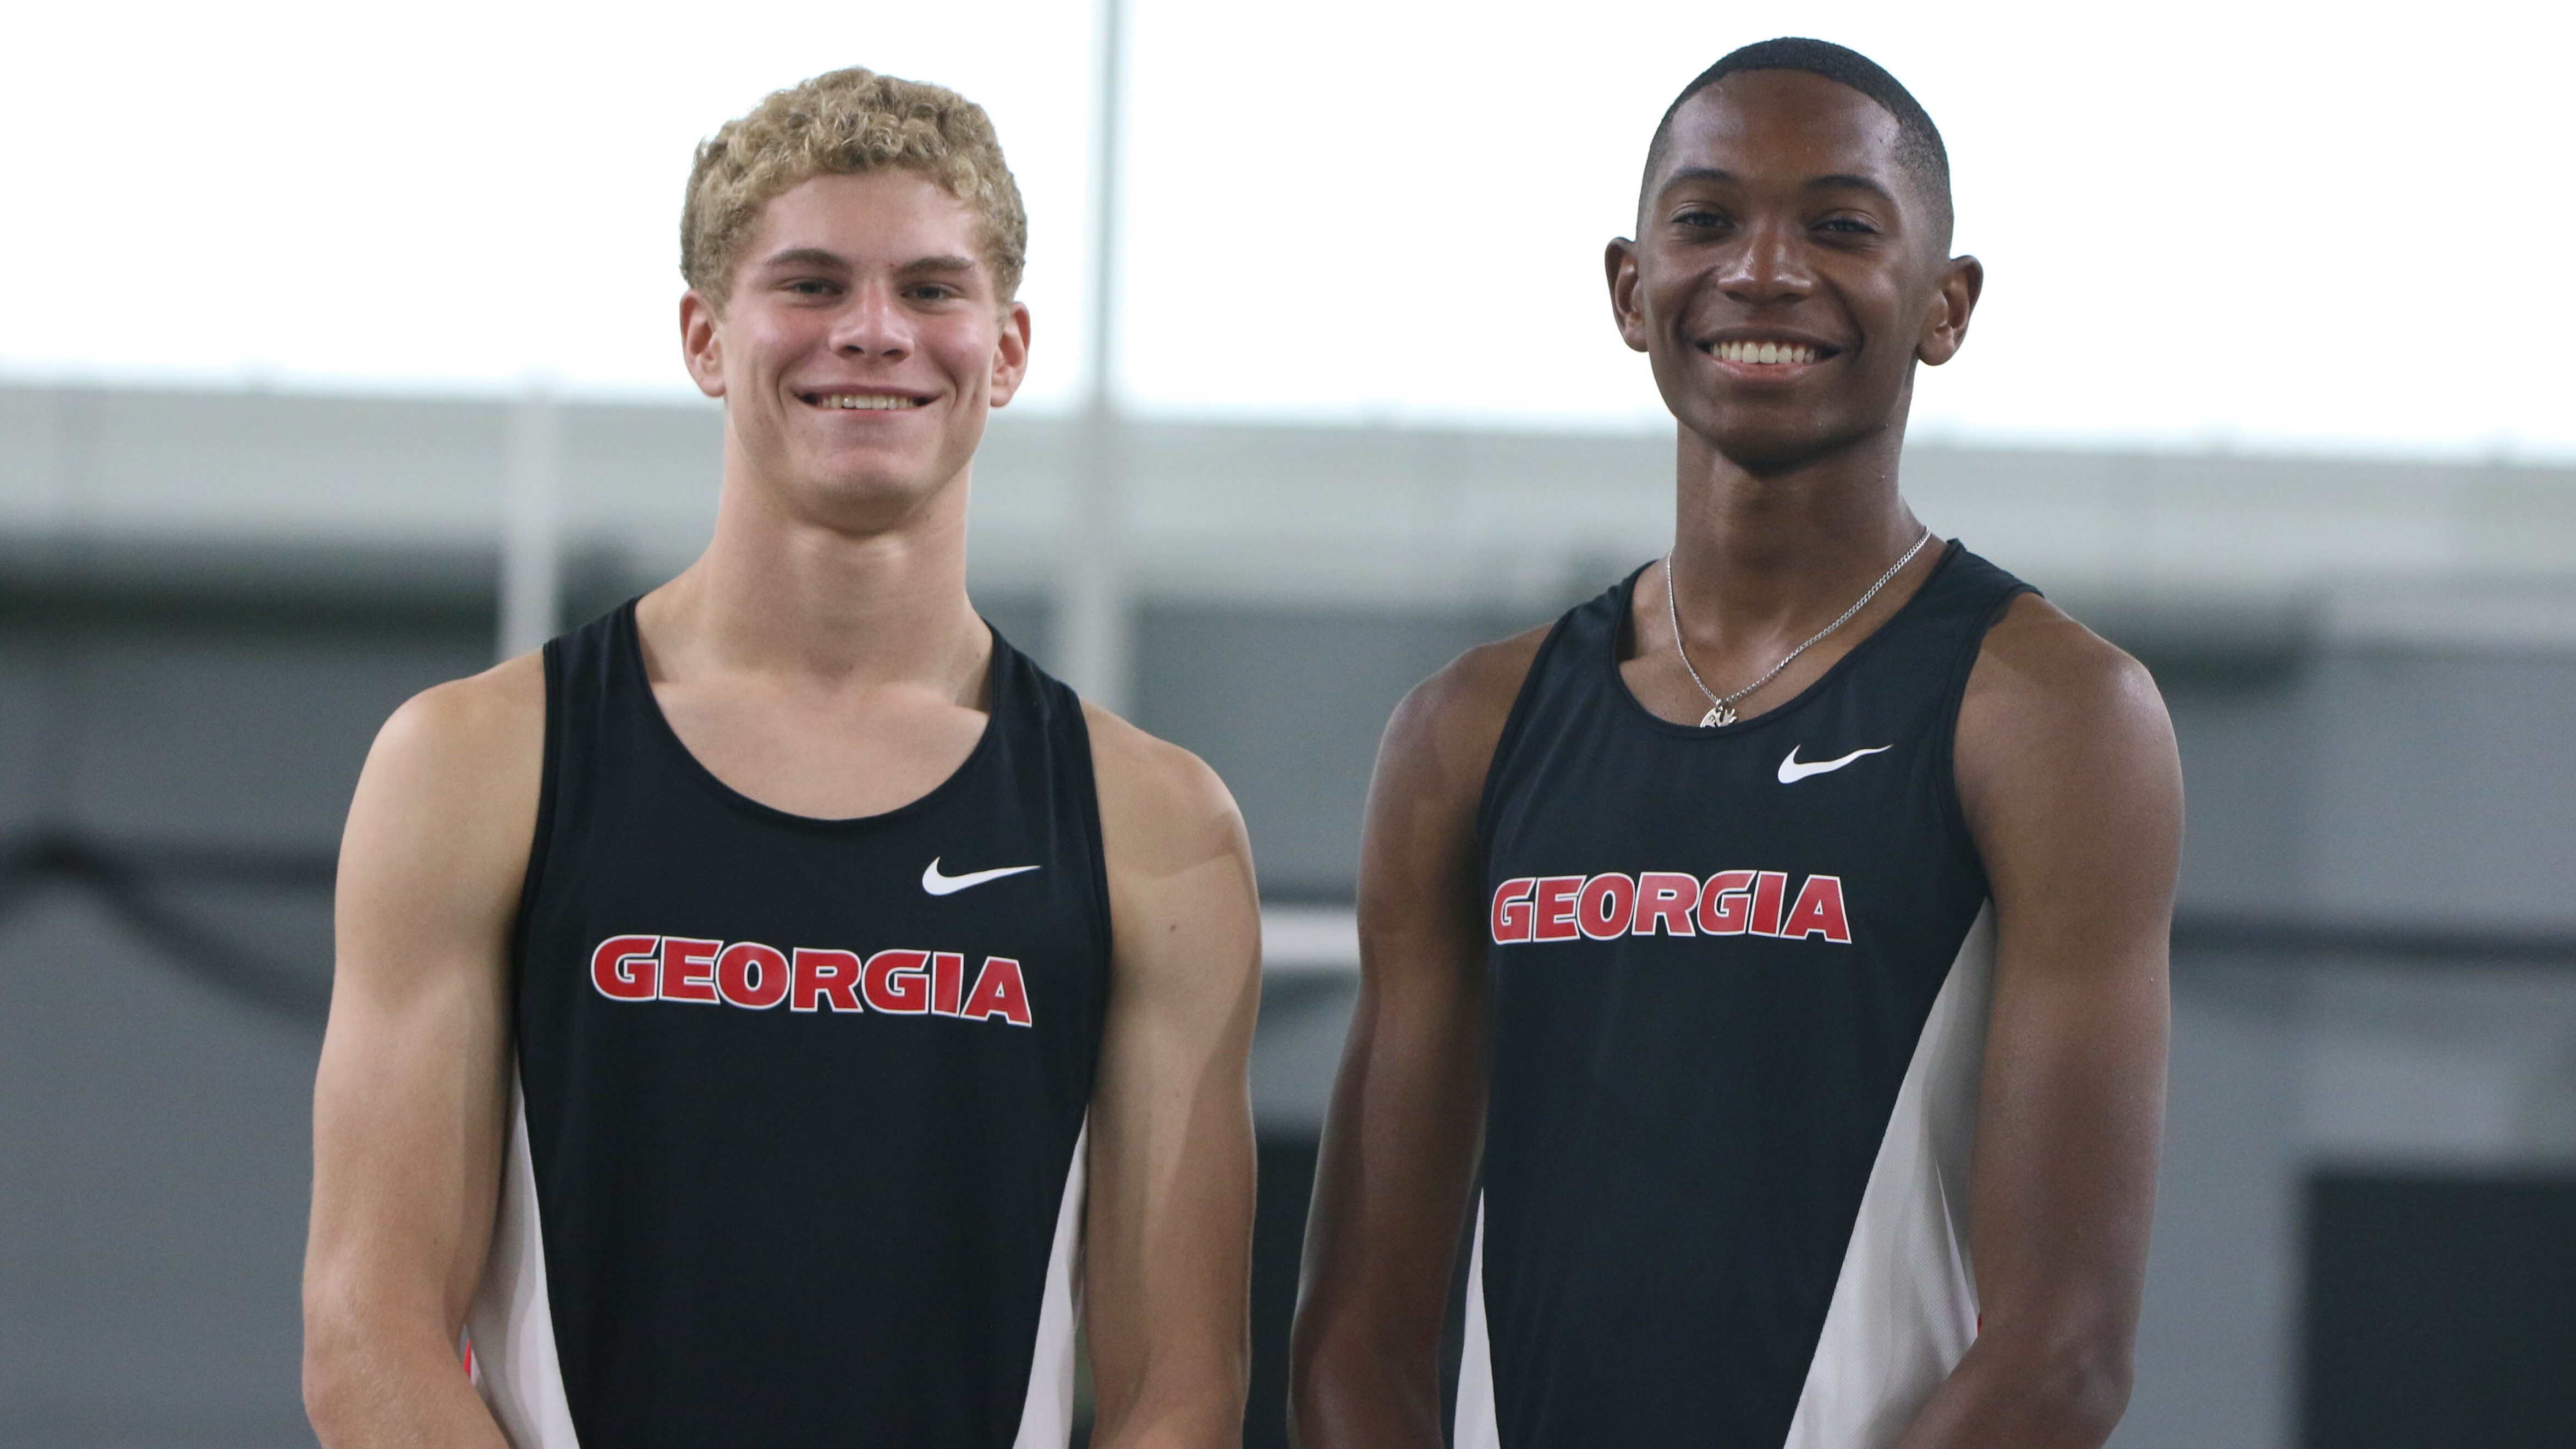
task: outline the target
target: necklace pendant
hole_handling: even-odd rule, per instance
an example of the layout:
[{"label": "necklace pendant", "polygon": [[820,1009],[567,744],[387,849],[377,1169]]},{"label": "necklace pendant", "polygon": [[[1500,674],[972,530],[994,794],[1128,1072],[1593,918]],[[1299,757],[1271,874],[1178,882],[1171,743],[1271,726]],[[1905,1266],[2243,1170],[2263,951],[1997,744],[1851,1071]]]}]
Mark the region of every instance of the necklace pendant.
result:
[{"label": "necklace pendant", "polygon": [[1701,728],[1709,728],[1729,725],[1735,722],[1737,716],[1734,710],[1721,702],[1712,707],[1703,717],[1699,723]]}]

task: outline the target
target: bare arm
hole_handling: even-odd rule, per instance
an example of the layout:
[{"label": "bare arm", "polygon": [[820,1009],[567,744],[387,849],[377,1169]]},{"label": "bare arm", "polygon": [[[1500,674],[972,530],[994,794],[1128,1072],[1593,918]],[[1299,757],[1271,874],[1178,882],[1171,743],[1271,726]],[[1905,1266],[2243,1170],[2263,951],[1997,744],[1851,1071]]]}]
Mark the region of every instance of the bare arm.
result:
[{"label": "bare arm", "polygon": [[2164,1089],[2170,920],[2182,821],[2181,778],[2170,722],[2147,672],[2040,599],[2022,598],[1990,634],[1962,705],[1956,759],[1961,798],[1992,887],[1998,933],[1994,997],[1972,1171],[1970,1239],[1983,1322],[1977,1341],[1897,1443],[1901,1449],[2032,1449],[2102,1445],[2125,1408],[2150,1224]]},{"label": "bare arm", "polygon": [[1240,1443],[1248,1369],[1247,1299],[1255,1165],[1246,1065],[1259,998],[1259,912],[1248,842],[1231,797],[1204,763],[1095,710],[1090,718],[1111,898],[1113,981],[1091,1113],[1084,1283],[1096,1402],[1093,1443],[1108,1449],[1175,1449]]},{"label": "bare arm", "polygon": [[340,856],[335,987],[316,1088],[314,1193],[305,1282],[304,1398],[319,1439],[332,1446],[502,1446],[506,1442],[458,1363],[460,1326],[486,1257],[497,1196],[507,1101],[506,945],[533,831],[542,768],[543,680],[533,655],[412,699],[387,724],[370,753],[353,801]]},{"label": "bare arm", "polygon": [[1305,1254],[1303,1287],[1292,1343],[1291,1417],[1296,1441],[1306,1447],[1442,1445],[1438,1351],[1454,1255],[1482,1142],[1489,1030],[1476,809],[1503,723],[1544,630],[1464,655],[1407,697],[1387,727],[1370,793],[1359,892],[1362,983],[1326,1125]]}]

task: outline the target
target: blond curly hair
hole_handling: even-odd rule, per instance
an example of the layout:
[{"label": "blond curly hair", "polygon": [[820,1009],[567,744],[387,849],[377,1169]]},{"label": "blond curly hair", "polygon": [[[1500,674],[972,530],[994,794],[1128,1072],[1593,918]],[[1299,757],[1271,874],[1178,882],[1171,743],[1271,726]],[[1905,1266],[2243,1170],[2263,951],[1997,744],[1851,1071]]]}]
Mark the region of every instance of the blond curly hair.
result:
[{"label": "blond curly hair", "polygon": [[1001,302],[1013,300],[1024,270],[1027,228],[1024,206],[989,118],[982,108],[947,88],[850,68],[822,74],[768,96],[748,114],[727,123],[696,149],[682,217],[681,271],[689,286],[720,309],[728,298],[742,249],[766,203],[814,176],[902,169],[920,172],[971,208],[979,218],[980,239]]}]

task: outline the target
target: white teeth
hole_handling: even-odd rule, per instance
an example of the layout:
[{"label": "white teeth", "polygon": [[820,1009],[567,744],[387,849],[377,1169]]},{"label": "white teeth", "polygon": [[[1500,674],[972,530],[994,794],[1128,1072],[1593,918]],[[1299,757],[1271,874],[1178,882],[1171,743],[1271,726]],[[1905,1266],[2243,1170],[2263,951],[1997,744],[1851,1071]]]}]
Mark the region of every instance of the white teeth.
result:
[{"label": "white teeth", "polygon": [[1771,342],[1731,341],[1718,344],[1712,350],[1722,360],[1753,364],[1812,363],[1817,360],[1817,349],[1809,345]]},{"label": "white teeth", "polygon": [[892,410],[913,408],[920,405],[918,400],[906,397],[879,395],[826,395],[819,399],[824,406],[848,410]]}]

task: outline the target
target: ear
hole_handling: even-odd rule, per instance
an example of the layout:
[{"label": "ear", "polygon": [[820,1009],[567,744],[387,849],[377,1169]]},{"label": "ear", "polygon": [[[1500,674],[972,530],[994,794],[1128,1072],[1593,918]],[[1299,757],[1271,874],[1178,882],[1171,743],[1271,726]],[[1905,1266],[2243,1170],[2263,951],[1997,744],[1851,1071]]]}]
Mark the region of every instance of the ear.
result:
[{"label": "ear", "polygon": [[989,406],[999,408],[1008,404],[1025,378],[1031,337],[1030,312],[1024,303],[1015,301],[1009,304],[1001,319],[1000,333],[994,353]]},{"label": "ear", "polygon": [[719,316],[711,303],[696,289],[684,293],[680,303],[680,320],[684,361],[693,381],[705,396],[718,399],[724,397],[724,380]]},{"label": "ear", "polygon": [[1626,238],[1613,238],[1605,249],[1605,270],[1614,322],[1624,342],[1634,351],[1647,352],[1651,334],[1638,302],[1639,276],[1636,242]]},{"label": "ear", "polygon": [[1937,366],[1947,362],[1963,345],[1972,313],[1981,295],[1983,279],[1982,264],[1972,256],[1959,256],[1946,263],[1925,316],[1924,325],[1917,347],[1917,357],[1927,365]]}]

